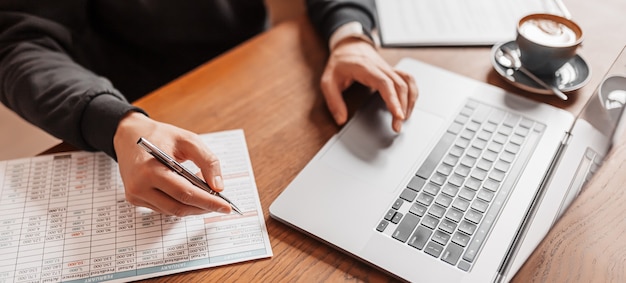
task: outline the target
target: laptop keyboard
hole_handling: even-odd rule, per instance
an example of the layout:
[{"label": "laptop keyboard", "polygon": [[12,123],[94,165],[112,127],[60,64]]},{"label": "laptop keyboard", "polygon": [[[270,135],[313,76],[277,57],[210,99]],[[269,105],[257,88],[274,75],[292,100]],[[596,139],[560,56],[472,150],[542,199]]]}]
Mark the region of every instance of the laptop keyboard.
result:
[{"label": "laptop keyboard", "polygon": [[470,99],[460,112],[380,222],[376,228],[379,232],[386,233],[395,239],[406,244],[408,248],[414,248],[468,272],[477,257],[495,222],[545,129],[545,124],[474,101]]}]

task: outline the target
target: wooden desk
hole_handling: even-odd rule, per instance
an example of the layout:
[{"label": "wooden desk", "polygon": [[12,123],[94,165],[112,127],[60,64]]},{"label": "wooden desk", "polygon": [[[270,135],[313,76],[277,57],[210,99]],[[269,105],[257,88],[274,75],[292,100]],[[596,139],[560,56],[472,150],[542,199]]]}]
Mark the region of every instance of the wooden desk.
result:
[{"label": "wooden desk", "polygon": [[[244,128],[274,254],[272,258],[189,272],[147,280],[152,282],[291,281],[395,281],[391,277],[270,218],[268,208],[271,203],[330,137],[339,130],[326,109],[319,87],[319,81],[327,55],[324,47],[312,30],[305,18],[280,25],[154,92],[136,103],[150,113],[153,118],[200,133],[237,128]],[[611,155],[608,161],[515,277],[516,282],[539,281],[625,281],[626,235],[626,197],[621,189],[626,181],[625,174],[619,174],[626,162],[626,144],[620,144]],[[559,106],[575,113],[579,111],[626,42],[623,32],[614,38],[607,34],[626,28],[626,2],[619,0],[592,1],[572,0],[567,3],[573,15],[586,32],[586,40],[580,54],[592,65],[593,77],[588,85],[575,93],[570,101],[562,102],[556,98],[519,92],[525,96]],[[416,48],[412,49],[385,49],[380,51],[392,65],[406,55],[512,91],[517,91],[493,72],[489,59],[489,48]],[[354,93],[348,96],[351,109],[355,109],[361,100]]]}]

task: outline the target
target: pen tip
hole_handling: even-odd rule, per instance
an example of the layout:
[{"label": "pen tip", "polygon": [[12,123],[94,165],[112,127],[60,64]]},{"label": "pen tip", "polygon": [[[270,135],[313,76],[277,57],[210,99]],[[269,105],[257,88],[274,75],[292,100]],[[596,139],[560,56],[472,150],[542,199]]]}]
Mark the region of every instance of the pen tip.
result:
[{"label": "pen tip", "polygon": [[231,205],[232,209],[240,215],[244,215],[243,214],[240,209],[233,205],[232,206]]}]

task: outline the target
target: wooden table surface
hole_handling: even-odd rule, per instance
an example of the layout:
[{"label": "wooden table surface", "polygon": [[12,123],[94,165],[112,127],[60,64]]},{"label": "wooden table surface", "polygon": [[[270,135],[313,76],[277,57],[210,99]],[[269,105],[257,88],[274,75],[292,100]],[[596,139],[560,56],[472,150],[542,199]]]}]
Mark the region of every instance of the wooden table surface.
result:
[{"label": "wooden table surface", "polygon": [[[339,130],[326,108],[318,85],[327,54],[326,49],[304,17],[281,24],[194,70],[136,102],[156,119],[200,133],[239,128],[244,129],[274,255],[270,258],[183,273],[146,280],[152,282],[303,281],[307,282],[366,281],[396,281],[393,277],[344,254],[269,217],[268,208],[272,202],[329,138]],[[622,143],[615,147],[605,164],[520,270],[513,281],[517,282],[626,281],[626,197],[623,192],[626,176],[626,144]],[[498,76],[491,67],[488,47],[468,47],[381,49],[383,56],[392,64],[407,56],[516,92],[524,96],[558,106],[575,113],[580,110],[626,43],[626,0],[587,1],[572,0],[566,2],[575,19],[585,31],[585,41],[579,53],[591,65],[592,77],[588,85],[572,94],[570,101],[564,102],[554,97],[519,91]],[[352,113],[363,100],[358,89],[349,92],[346,97]]]}]

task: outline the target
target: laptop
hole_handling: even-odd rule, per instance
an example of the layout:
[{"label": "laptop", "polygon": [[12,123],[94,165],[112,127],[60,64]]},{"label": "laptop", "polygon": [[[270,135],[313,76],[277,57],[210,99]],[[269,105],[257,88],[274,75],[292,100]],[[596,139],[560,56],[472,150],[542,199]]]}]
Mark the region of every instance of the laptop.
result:
[{"label": "laptop", "polygon": [[599,166],[612,145],[616,129],[621,129],[621,115],[626,98],[626,51],[619,57],[578,117],[563,110],[509,93],[499,88],[408,58],[401,60],[396,67],[415,76],[420,94],[411,119],[404,124],[402,132],[396,135],[390,128],[391,118],[381,99],[376,95],[335,135],[331,138],[270,206],[270,216],[403,280],[425,282],[494,282],[510,280]]}]

